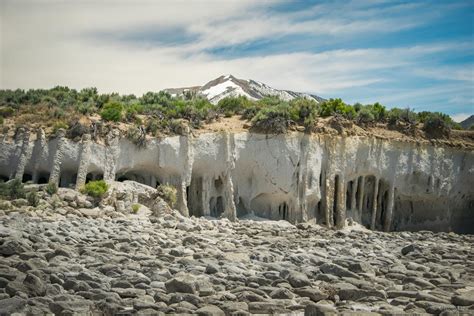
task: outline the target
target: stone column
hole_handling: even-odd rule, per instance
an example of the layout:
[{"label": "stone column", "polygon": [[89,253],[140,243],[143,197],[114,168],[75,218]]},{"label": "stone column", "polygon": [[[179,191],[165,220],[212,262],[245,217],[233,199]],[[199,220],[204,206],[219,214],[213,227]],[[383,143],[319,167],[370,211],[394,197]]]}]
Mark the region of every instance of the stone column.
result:
[{"label": "stone column", "polygon": [[36,158],[33,163],[33,170],[32,179],[34,183],[37,183],[39,179],[39,170],[41,162],[43,159],[45,155],[45,150],[47,149],[47,145],[46,138],[44,130],[40,128],[37,132],[37,137],[35,147]]},{"label": "stone column", "polygon": [[377,213],[377,208],[378,202],[377,195],[378,197],[379,184],[380,180],[377,176],[375,179],[374,188],[373,200],[372,205],[371,224],[371,230],[375,230],[375,225]]},{"label": "stone column", "polygon": [[389,187],[387,201],[387,209],[385,214],[384,223],[384,231],[388,232],[391,228],[392,218],[393,214],[394,200],[394,185],[390,183]]},{"label": "stone column", "polygon": [[50,175],[49,182],[59,187],[60,173],[63,157],[63,149],[65,141],[65,131],[64,129],[60,129],[57,133],[57,146],[53,161],[53,163]]},{"label": "stone column", "polygon": [[[356,196],[358,185],[358,178],[356,178],[352,183],[351,200],[351,210],[355,210],[356,208]],[[353,213],[354,215],[354,212]]]},{"label": "stone column", "polygon": [[113,130],[108,133],[106,139],[106,143],[107,147],[105,148],[106,164],[104,167],[104,174],[103,179],[106,181],[114,181],[116,172],[116,161],[118,157],[119,153],[119,133],[117,130]]},{"label": "stone column", "polygon": [[231,221],[236,221],[237,217],[236,207],[234,201],[234,191],[232,179],[232,171],[235,167],[234,154],[234,143],[231,134],[226,132],[224,135],[225,139],[225,146],[226,166],[226,170],[223,176],[223,190],[224,212],[224,216]]},{"label": "stone column", "polygon": [[326,201],[325,206],[326,227],[331,228],[333,225],[333,221],[334,199],[334,193],[335,195],[334,188],[334,176],[330,175],[326,177],[325,185],[326,183],[325,198]]},{"label": "stone column", "polygon": [[189,211],[187,205],[186,183],[185,181],[184,181],[180,178],[176,186],[177,190],[177,208],[183,216],[188,217],[189,217]]},{"label": "stone column", "polygon": [[365,191],[364,193],[365,187],[365,176],[361,176],[361,181],[359,191],[360,192],[359,194],[358,207],[357,205],[358,213],[358,214],[360,218],[363,210],[363,203],[364,197]]},{"label": "stone column", "polygon": [[21,152],[15,174],[15,179],[20,180],[20,182],[23,178],[25,168],[28,161],[31,157],[32,151],[32,147],[30,144],[30,132],[27,128],[23,133],[22,138],[23,138],[22,143],[22,147]]},{"label": "stone column", "polygon": [[336,222],[335,224],[336,228],[340,229],[344,227],[345,226],[346,212],[346,198],[345,200],[346,185],[345,181],[343,177],[339,176],[338,180],[339,184],[338,182],[337,192],[334,193],[337,195],[336,216]]},{"label": "stone column", "polygon": [[82,137],[82,148],[79,165],[77,173],[76,185],[75,186],[78,191],[81,187],[85,185],[88,171],[88,169],[90,158],[91,151],[90,147],[91,139],[91,135],[89,134],[84,134]]},{"label": "stone column", "polygon": [[19,160],[22,152],[23,146],[23,142],[24,138],[25,128],[21,127],[16,130],[14,137],[15,149],[10,153],[9,164],[10,162],[9,179],[14,179]]}]

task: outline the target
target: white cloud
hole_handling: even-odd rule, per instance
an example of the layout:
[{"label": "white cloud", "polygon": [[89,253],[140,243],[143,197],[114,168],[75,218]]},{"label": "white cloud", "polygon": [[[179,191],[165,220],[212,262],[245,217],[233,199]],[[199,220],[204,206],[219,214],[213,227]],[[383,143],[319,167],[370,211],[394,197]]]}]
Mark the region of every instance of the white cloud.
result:
[{"label": "white cloud", "polygon": [[[278,88],[317,93],[333,97],[344,92],[384,83],[389,84],[397,78],[416,76],[472,81],[473,65],[436,68],[436,64],[429,63],[430,56],[442,52],[472,50],[472,43],[464,42],[433,43],[389,48],[337,49],[318,52],[270,53],[260,56],[228,58],[214,56],[203,50],[228,45],[242,45],[259,39],[277,39],[285,35],[313,35],[345,41],[356,41],[358,37],[410,28],[433,19],[432,13],[425,10],[413,16],[413,9],[421,9],[419,4],[404,4],[381,8],[372,6],[373,1],[343,2],[337,10],[334,4],[317,5],[309,10],[294,12],[270,12],[266,1],[196,1],[192,2],[139,0],[134,2],[120,1],[0,1],[1,37],[0,88],[48,88],[55,85],[66,85],[77,88],[97,86],[101,92],[140,93],[164,88],[202,84],[224,73],[231,73],[238,77],[256,79]],[[130,42],[118,40],[123,34],[137,34],[153,30],[167,32],[171,30],[184,31],[195,36],[195,40],[185,44],[160,43]],[[384,90],[370,90],[371,97],[396,102],[410,97],[419,98],[422,92],[411,90],[391,95],[383,95]],[[459,96],[469,98],[469,93],[457,90]],[[442,89],[434,87],[433,96]]]}]

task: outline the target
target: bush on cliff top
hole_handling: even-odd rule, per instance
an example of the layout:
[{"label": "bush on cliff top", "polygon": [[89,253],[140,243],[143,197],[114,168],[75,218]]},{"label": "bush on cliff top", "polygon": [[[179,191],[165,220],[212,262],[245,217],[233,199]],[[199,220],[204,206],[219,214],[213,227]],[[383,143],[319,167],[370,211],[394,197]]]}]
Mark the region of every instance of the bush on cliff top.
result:
[{"label": "bush on cliff top", "polygon": [[105,104],[100,114],[103,119],[109,121],[117,122],[122,121],[124,108],[122,104],[118,102],[110,102],[106,104]]}]

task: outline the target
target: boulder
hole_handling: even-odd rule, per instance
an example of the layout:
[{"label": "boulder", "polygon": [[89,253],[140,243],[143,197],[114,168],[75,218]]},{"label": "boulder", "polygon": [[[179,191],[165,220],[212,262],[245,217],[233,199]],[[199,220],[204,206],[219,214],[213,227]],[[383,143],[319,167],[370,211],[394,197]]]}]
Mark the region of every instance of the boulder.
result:
[{"label": "boulder", "polygon": [[170,280],[165,283],[166,290],[170,293],[177,293],[175,292],[188,293],[195,294],[197,290],[195,281],[194,277],[190,276],[179,276],[181,277],[176,277]]}]

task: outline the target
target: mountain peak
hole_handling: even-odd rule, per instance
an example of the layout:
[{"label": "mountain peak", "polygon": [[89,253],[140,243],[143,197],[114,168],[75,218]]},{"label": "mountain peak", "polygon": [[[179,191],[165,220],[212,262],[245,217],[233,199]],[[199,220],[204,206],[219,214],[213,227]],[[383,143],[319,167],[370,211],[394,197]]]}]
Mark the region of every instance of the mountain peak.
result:
[{"label": "mountain peak", "polygon": [[202,86],[191,87],[189,88],[165,89],[170,93],[176,95],[181,95],[188,91],[192,91],[192,92],[207,98],[211,103],[216,104],[222,99],[226,97],[246,96],[248,98],[252,100],[257,100],[269,96],[276,96],[283,100],[288,101],[298,97],[303,97],[315,100],[317,103],[325,100],[319,96],[286,90],[281,90],[275,89],[263,83],[250,79],[246,80],[237,78],[231,74],[226,74],[210,81]]}]

